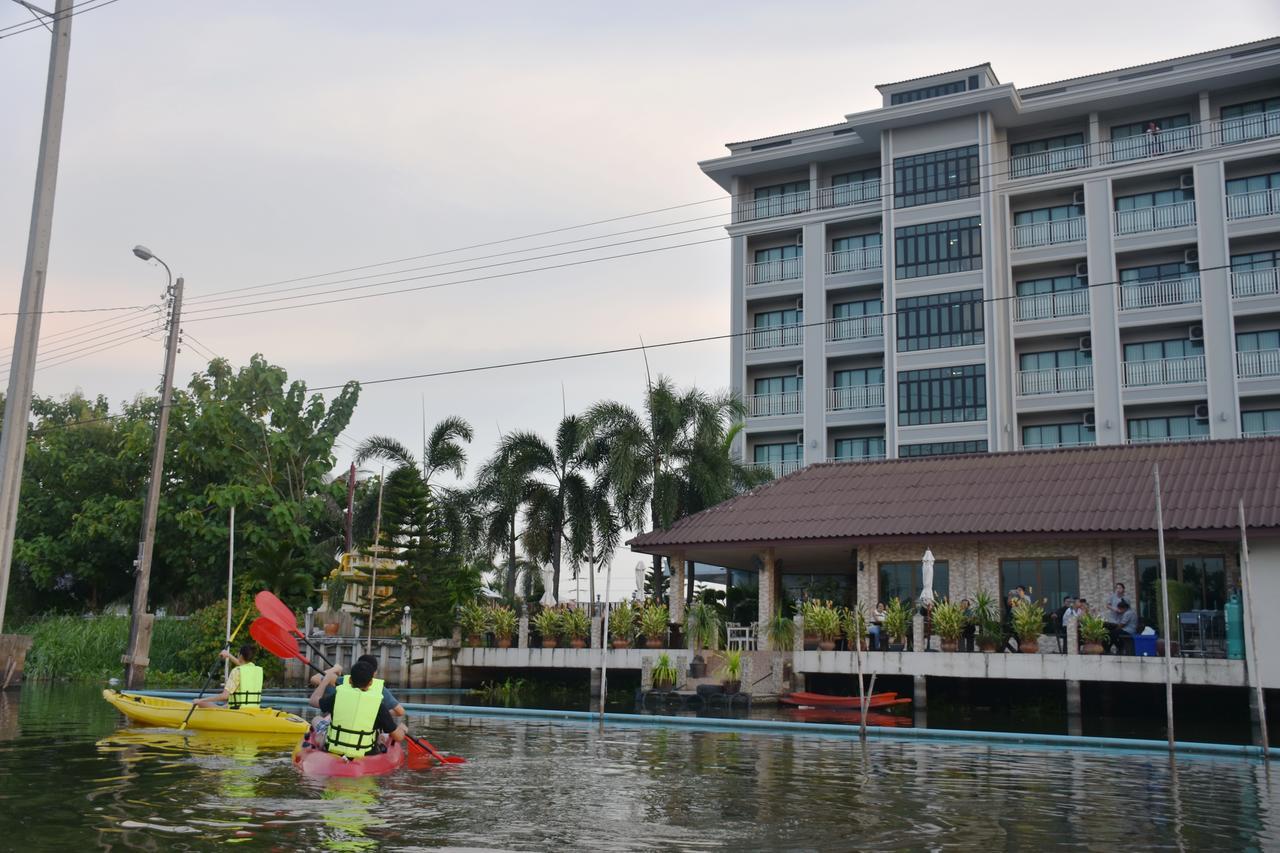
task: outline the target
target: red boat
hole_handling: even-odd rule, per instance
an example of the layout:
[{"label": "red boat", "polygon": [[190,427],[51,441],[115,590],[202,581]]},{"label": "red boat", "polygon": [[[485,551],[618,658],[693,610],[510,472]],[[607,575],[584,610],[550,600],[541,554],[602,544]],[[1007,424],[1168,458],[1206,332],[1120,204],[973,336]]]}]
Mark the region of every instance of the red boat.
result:
[{"label": "red boat", "polygon": [[[836,696],[805,692],[795,692],[779,697],[779,701],[785,704],[804,707],[859,710],[861,706],[861,697],[853,696]],[[869,696],[868,708],[873,709],[911,703],[911,698],[899,698],[895,692],[885,692]]]},{"label": "red boat", "polygon": [[[859,711],[834,708],[796,708],[789,711],[792,718],[804,722],[858,725],[862,720]],[[890,727],[909,727],[913,724],[910,717],[888,713],[868,712],[866,719],[867,726]]]},{"label": "red boat", "polygon": [[294,749],[293,762],[303,773],[309,776],[324,778],[341,777],[356,777],[387,774],[401,767],[406,761],[405,751],[399,743],[391,742],[385,752],[354,759],[347,759],[339,755],[308,747],[301,744]]}]

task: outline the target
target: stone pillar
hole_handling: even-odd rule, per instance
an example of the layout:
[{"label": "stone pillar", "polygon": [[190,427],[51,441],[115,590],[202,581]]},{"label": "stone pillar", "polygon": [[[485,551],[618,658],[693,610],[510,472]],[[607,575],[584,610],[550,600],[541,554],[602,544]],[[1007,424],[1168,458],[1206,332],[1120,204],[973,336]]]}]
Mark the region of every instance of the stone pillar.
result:
[{"label": "stone pillar", "polygon": [[432,671],[434,663],[434,641],[427,641],[424,648],[424,687],[430,687],[432,679]]},{"label": "stone pillar", "polygon": [[529,646],[529,619],[527,603],[521,605],[518,626],[518,648],[526,648]]},{"label": "stone pillar", "polygon": [[[798,669],[798,660],[795,655],[804,651],[804,621],[801,613],[797,612],[793,617],[794,628],[792,679],[793,689],[798,692],[806,689],[804,674]],[[780,673],[778,680],[780,686],[782,680]],[[781,661],[778,662],[781,667]]]},{"label": "stone pillar", "polygon": [[670,618],[672,623],[683,625],[684,621],[686,588],[685,583],[685,570],[686,562],[681,553],[670,558],[671,578],[669,595],[670,609]]},{"label": "stone pillar", "polygon": [[399,677],[399,686],[403,688],[410,687],[412,657],[411,654],[411,647],[408,635],[402,635],[400,667],[398,675]]},{"label": "stone pillar", "polygon": [[758,628],[757,647],[762,650],[771,650],[772,646],[768,634],[768,626],[774,617],[776,604],[774,593],[776,574],[776,563],[774,548],[767,548],[760,556],[762,564],[759,574],[758,595]]},{"label": "stone pillar", "polygon": [[314,609],[309,606],[306,611],[304,618],[304,633],[309,639],[312,635],[314,624]]},{"label": "stone pillar", "polygon": [[602,641],[602,619],[598,616],[592,616],[590,619],[590,633],[589,648],[593,649],[598,648],[603,648],[606,646]]},{"label": "stone pillar", "polygon": [[[1096,444],[1124,444],[1125,430],[1121,392],[1121,375],[1123,360],[1119,336],[1117,287],[1098,287],[1088,291],[1091,346],[1094,378],[1095,428]],[[1118,277],[1113,247],[1113,207],[1110,181],[1106,176],[1084,181],[1087,245],[1087,275],[1090,282],[1114,282]],[[1100,149],[1094,148],[1092,154],[1097,157]]]},{"label": "stone pillar", "polygon": [[1067,620],[1065,628],[1065,635],[1066,653],[1069,655],[1076,655],[1079,653],[1078,630],[1078,622],[1077,618],[1073,617]]},{"label": "stone pillar", "polygon": [[379,662],[378,667],[379,678],[387,679],[389,674],[388,670],[389,660],[389,649],[386,643],[380,643],[379,646],[378,658]]},{"label": "stone pillar", "polygon": [[927,711],[927,681],[926,676],[921,675],[913,676],[913,711],[917,714],[922,714]]},{"label": "stone pillar", "polygon": [[804,622],[802,614],[798,612],[794,615],[793,620],[795,627],[794,632],[793,651],[798,653],[804,651]]},{"label": "stone pillar", "polygon": [[926,651],[927,649],[924,631],[924,617],[917,610],[912,617],[912,649],[917,652]]},{"label": "stone pillar", "polygon": [[1222,160],[1197,164],[1194,168],[1194,182],[1198,190],[1196,202],[1203,335],[1210,436],[1215,439],[1238,438],[1240,431],[1239,402],[1236,383],[1235,330],[1229,270],[1230,256],[1226,225],[1226,197],[1223,192],[1225,178]]}]

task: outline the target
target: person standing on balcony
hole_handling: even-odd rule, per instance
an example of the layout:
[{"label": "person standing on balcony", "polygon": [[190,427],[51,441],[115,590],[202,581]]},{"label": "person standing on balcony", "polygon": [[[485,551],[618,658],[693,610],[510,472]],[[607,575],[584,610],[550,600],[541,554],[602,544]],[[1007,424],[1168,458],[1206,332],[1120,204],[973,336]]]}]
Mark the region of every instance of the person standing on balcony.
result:
[{"label": "person standing on balcony", "polygon": [[1159,142],[1160,126],[1154,121],[1150,121],[1145,130],[1145,135],[1147,143],[1147,148],[1148,156],[1153,156],[1160,153]]},{"label": "person standing on balcony", "polygon": [[1125,597],[1126,589],[1124,583],[1116,583],[1112,594],[1106,599],[1103,617],[1104,622],[1110,626],[1119,622],[1120,617],[1119,604],[1127,599]]}]

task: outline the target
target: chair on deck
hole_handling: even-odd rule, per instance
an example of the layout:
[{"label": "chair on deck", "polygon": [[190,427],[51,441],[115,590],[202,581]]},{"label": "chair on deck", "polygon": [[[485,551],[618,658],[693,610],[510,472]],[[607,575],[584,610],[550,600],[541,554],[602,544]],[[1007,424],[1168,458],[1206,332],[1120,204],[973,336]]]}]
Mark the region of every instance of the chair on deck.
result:
[{"label": "chair on deck", "polygon": [[756,649],[756,639],[757,623],[752,623],[748,626],[737,623],[728,623],[726,630],[726,649],[734,650],[752,651]]}]

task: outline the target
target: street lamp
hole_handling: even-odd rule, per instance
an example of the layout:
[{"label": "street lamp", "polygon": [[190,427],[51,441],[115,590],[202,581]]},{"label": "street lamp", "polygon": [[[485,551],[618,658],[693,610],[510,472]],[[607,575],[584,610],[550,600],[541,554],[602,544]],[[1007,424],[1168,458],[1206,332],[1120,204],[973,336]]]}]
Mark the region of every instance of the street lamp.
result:
[{"label": "street lamp", "polygon": [[163,266],[168,274],[169,282],[166,289],[167,291],[172,285],[172,272],[166,263],[152,252],[147,247],[140,245],[136,245],[132,251],[135,256],[144,261],[148,261],[155,260]]}]

